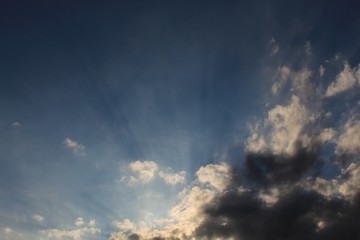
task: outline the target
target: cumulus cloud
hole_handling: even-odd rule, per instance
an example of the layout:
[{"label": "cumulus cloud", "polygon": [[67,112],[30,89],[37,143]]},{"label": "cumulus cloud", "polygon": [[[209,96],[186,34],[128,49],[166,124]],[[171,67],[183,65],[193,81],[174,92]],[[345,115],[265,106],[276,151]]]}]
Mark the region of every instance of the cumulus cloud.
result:
[{"label": "cumulus cloud", "polygon": [[113,235],[109,238],[114,240],[127,239],[128,236],[132,236],[135,240],[135,236],[142,239],[152,239],[156,237],[170,239],[185,239],[193,234],[198,226],[203,220],[205,216],[203,210],[204,206],[209,203],[219,194],[225,189],[230,182],[231,170],[230,166],[224,163],[222,164],[213,164],[200,168],[195,175],[197,177],[193,184],[193,186],[184,188],[179,194],[179,201],[169,212],[168,218],[162,219],[154,219],[154,225],[143,222],[140,224],[135,224],[127,219],[113,222],[121,231],[111,234]]},{"label": "cumulus cloud", "polygon": [[[253,131],[247,142],[247,150],[251,152],[259,152],[257,151],[265,152],[269,151],[278,154],[294,154],[295,149],[295,145],[299,140],[303,140],[303,144],[308,144],[309,138],[303,131],[304,127],[311,122],[314,118],[305,105],[302,104],[298,96],[292,96],[290,103],[284,106],[278,105],[268,111],[267,117],[263,126],[258,126],[252,129]],[[263,133],[267,131],[267,135]],[[268,127],[268,130],[264,129]]]},{"label": "cumulus cloud", "polygon": [[84,225],[85,224],[83,218],[81,217],[77,217],[79,218],[75,219],[74,224],[79,227]]},{"label": "cumulus cloud", "polygon": [[84,226],[84,223],[82,218],[77,218],[75,221],[76,229],[65,229],[67,230],[53,228],[39,231],[39,233],[49,238],[54,239],[61,240],[66,239],[81,240],[85,238],[85,236],[94,235],[101,233],[100,229],[96,227],[95,222],[95,221],[90,222],[89,224]]},{"label": "cumulus cloud", "polygon": [[224,163],[219,165],[217,164],[210,164],[200,168],[196,173],[199,182],[202,183],[208,184],[213,187],[220,191],[222,191],[227,187],[230,182],[231,178],[231,170],[229,165]]},{"label": "cumulus cloud", "polygon": [[141,184],[146,184],[150,182],[154,179],[155,175],[159,168],[157,164],[153,161],[141,161],[137,160],[129,164],[129,168],[135,175],[130,176],[129,180],[128,178],[128,182],[130,185]]},{"label": "cumulus cloud", "polygon": [[351,68],[349,64],[346,61],[344,64],[344,68],[337,76],[335,82],[331,83],[329,87],[327,89],[325,95],[327,97],[331,97],[343,92],[355,86],[356,82],[360,80],[359,75],[360,77],[360,71],[359,67]]},{"label": "cumulus cloud", "polygon": [[159,172],[159,177],[163,179],[165,183],[171,185],[175,185],[180,183],[184,183],[186,174],[185,171],[181,171],[177,173],[173,173],[171,169],[167,169],[167,170]]},{"label": "cumulus cloud", "polygon": [[43,216],[39,215],[32,215],[32,219],[38,223],[41,224],[44,222],[45,218]]},{"label": "cumulus cloud", "polygon": [[135,228],[135,224],[128,219],[125,219],[121,221],[114,221],[113,224],[115,226],[121,230],[126,231],[134,230]]},{"label": "cumulus cloud", "polygon": [[169,167],[165,168],[159,166],[156,162],[152,161],[142,161],[139,160],[132,162],[128,165],[128,169],[131,171],[131,175],[122,177],[121,182],[125,182],[131,186],[134,186],[138,184],[148,184],[154,180],[155,178],[159,178],[169,185],[174,185],[186,182],[185,181],[186,173],[185,171],[175,172]]},{"label": "cumulus cloud", "polygon": [[84,156],[86,155],[85,150],[85,146],[81,144],[76,141],[69,138],[66,138],[63,142],[64,145],[69,149],[76,155],[80,156]]}]

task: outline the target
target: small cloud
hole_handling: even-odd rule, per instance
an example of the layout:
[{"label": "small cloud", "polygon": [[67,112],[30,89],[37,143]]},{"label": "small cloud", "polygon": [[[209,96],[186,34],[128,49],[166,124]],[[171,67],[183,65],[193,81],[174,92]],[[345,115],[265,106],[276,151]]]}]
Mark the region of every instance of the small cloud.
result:
[{"label": "small cloud", "polygon": [[97,226],[96,225],[96,221],[93,219],[90,220],[88,225],[91,227]]},{"label": "small cloud", "polygon": [[75,221],[76,222],[74,222],[76,226],[80,227],[84,225],[85,224],[83,218],[82,217],[78,217]]},{"label": "small cloud", "polygon": [[129,168],[132,172],[136,174],[136,176],[130,176],[129,183],[131,185],[138,184],[136,183],[146,184],[152,181],[153,180],[158,169],[158,165],[155,162],[151,161],[139,161],[139,160],[129,164]]},{"label": "small cloud", "polygon": [[45,221],[43,220],[45,220],[43,216],[39,215],[32,215],[32,219],[38,223],[41,224]]},{"label": "small cloud", "polygon": [[270,56],[272,56],[276,55],[279,51],[280,50],[279,46],[276,42],[274,38],[271,38],[269,42],[268,43],[269,48]]},{"label": "small cloud", "polygon": [[312,55],[312,50],[310,41],[307,41],[305,45],[305,51],[306,55]]},{"label": "small cloud", "polygon": [[13,122],[11,126],[14,127],[21,127],[22,126],[19,122],[15,121],[16,122]]},{"label": "small cloud", "polygon": [[344,68],[338,75],[337,74],[336,81],[332,83],[331,84],[327,89],[326,93],[325,94],[326,97],[331,97],[343,92],[355,86],[357,78],[359,82],[360,80],[360,68],[351,68],[349,64],[345,61]]},{"label": "small cloud", "polygon": [[84,156],[86,155],[85,150],[85,146],[69,138],[66,138],[63,142],[63,143],[67,148],[72,150],[74,154],[78,155],[79,156]]},{"label": "small cloud", "polygon": [[325,73],[325,66],[324,68],[321,64],[319,68],[319,73],[320,77],[323,77]]},{"label": "small cloud", "polygon": [[175,185],[180,183],[184,183],[185,179],[185,175],[186,175],[185,171],[183,171],[176,173],[172,173],[170,168],[166,171],[160,171],[159,174],[160,178],[162,178],[165,182],[167,184],[171,185]]},{"label": "small cloud", "polygon": [[13,232],[11,228],[7,227],[6,226],[3,230],[3,232],[6,234],[4,235],[8,235],[12,233]]},{"label": "small cloud", "polygon": [[128,219],[125,219],[121,221],[115,221],[114,220],[113,225],[121,230],[126,231],[130,231],[135,229],[135,224]]}]

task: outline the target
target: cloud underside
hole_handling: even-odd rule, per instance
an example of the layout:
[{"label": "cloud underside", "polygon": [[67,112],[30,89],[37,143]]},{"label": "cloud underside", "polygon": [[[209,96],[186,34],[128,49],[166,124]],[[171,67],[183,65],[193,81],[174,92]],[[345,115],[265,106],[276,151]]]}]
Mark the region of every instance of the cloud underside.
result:
[{"label": "cloud underside", "polygon": [[[355,88],[359,79],[359,67],[352,67],[345,62],[344,67],[324,89],[322,85],[316,83],[317,79],[326,77],[324,65],[317,66],[316,71],[306,66],[295,70],[288,66],[280,66],[275,74],[271,93],[281,99],[281,103],[274,103],[268,110],[264,118],[253,122],[250,135],[245,144],[246,156],[240,167],[231,166],[225,163],[203,166],[195,174],[196,180],[179,194],[179,202],[169,212],[169,218],[154,220],[154,223],[134,223],[129,220],[118,222],[118,226],[122,226],[122,230],[111,235],[110,240],[133,239],[242,239],[258,240],[279,239],[295,240],[300,239],[360,239],[360,222],[358,218],[360,211],[360,130],[359,107],[355,104],[344,108],[341,121],[329,124],[332,114],[328,99]],[[309,58],[312,54],[310,42],[305,47],[305,53]],[[332,173],[324,174],[330,167],[336,169]],[[330,149],[325,157],[323,149]],[[269,42],[275,46],[275,40]]]}]

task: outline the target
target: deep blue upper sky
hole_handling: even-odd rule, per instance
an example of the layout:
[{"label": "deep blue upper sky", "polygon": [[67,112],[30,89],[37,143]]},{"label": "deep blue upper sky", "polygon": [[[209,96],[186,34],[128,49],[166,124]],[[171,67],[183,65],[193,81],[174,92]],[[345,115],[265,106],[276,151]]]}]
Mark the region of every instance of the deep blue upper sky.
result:
[{"label": "deep blue upper sky", "polygon": [[[123,217],[136,219],[139,213],[133,210],[141,200],[128,201],[146,190],[135,191],[119,187],[123,166],[135,160],[152,160],[165,167],[170,167],[175,171],[186,171],[187,181],[191,181],[194,173],[201,165],[223,161],[236,162],[243,156],[242,146],[248,135],[248,124],[254,116],[263,114],[272,76],[268,75],[268,68],[290,63],[296,68],[303,66],[299,51],[309,41],[314,55],[311,64],[315,66],[340,52],[352,66],[360,62],[360,20],[357,1],[258,1],[9,1],[0,3],[0,228],[20,229],[29,232],[37,230],[37,226],[28,223],[28,217],[36,213],[48,220],[41,228],[62,227],[77,217],[94,218],[104,226],[104,238],[111,228],[111,221]],[[64,146],[64,140],[68,138],[84,146],[86,154],[75,154]],[[280,46],[279,56],[269,57],[269,42],[273,37]],[[154,188],[163,190],[173,201],[180,187],[166,188],[160,184]]]}]

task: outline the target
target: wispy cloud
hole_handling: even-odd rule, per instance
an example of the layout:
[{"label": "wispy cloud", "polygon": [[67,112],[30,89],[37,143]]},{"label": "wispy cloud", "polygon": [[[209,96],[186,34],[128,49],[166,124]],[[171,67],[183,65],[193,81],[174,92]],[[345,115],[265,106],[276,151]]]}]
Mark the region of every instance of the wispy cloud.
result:
[{"label": "wispy cloud", "polygon": [[32,219],[38,223],[41,224],[44,222],[45,218],[43,216],[39,215],[32,215]]},{"label": "wispy cloud", "polygon": [[325,95],[327,97],[331,97],[350,89],[356,85],[357,81],[359,81],[360,83],[360,68],[358,67],[351,68],[349,64],[345,61],[343,70],[337,75],[336,80],[335,82],[331,83],[331,84],[327,89]]},{"label": "wispy cloud", "polygon": [[[75,224],[78,228],[70,229],[61,229],[53,228],[39,231],[40,233],[41,234],[47,237],[52,239],[56,239],[60,240],[64,239],[83,240],[85,236],[90,235],[95,235],[101,233],[101,231],[96,225],[95,221],[91,220],[87,225],[83,226],[84,224],[83,220],[82,218],[78,218],[75,220]],[[77,224],[78,223],[82,222],[81,223],[83,224]]]},{"label": "wispy cloud", "polygon": [[156,162],[152,161],[141,161],[137,160],[137,161],[132,162],[127,166],[131,172],[131,176],[126,176],[122,178],[122,181],[127,183],[132,186],[139,184],[147,184],[153,181],[154,179],[159,178],[163,180],[166,184],[173,185],[184,183],[186,175],[185,171],[175,172],[169,167],[165,168],[160,167]]},{"label": "wispy cloud", "polygon": [[11,126],[14,127],[21,127],[22,125],[18,122],[16,121],[12,123]]},{"label": "wispy cloud", "polygon": [[159,177],[163,179],[164,180],[166,184],[173,185],[179,184],[180,183],[184,183],[186,174],[185,171],[182,171],[178,173],[173,173],[171,169],[166,169],[168,170],[163,170],[159,172]]},{"label": "wispy cloud", "polygon": [[271,38],[269,42],[268,41],[269,53],[270,56],[274,56],[274,55],[278,54],[280,49],[279,44],[277,44],[275,38]]},{"label": "wispy cloud", "polygon": [[81,156],[86,156],[85,150],[85,146],[81,144],[76,141],[69,138],[66,138],[63,142],[64,145],[69,149],[76,155]]}]

